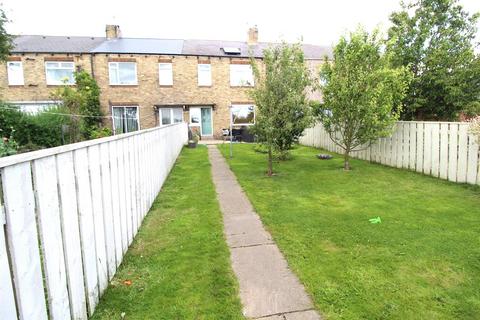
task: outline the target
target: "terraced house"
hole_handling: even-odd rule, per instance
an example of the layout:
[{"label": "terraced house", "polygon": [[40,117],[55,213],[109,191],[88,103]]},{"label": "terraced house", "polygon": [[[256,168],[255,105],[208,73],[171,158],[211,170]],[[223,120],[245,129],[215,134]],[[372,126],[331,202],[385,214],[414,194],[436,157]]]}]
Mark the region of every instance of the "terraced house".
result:
[{"label": "terraced house", "polygon": [[[93,75],[101,89],[101,106],[115,133],[121,133],[184,121],[188,122],[192,129],[198,131],[203,139],[216,138],[222,136],[222,129],[230,127],[230,118],[236,127],[246,128],[255,122],[255,109],[248,92],[255,84],[249,60],[251,56],[261,62],[263,49],[275,44],[259,42],[257,27],[249,29],[247,41],[188,40],[175,39],[123,38],[118,25],[106,25],[106,37],[80,37],[25,35],[15,37],[15,46],[4,68],[0,68],[0,98],[27,111],[35,112],[56,103],[50,96],[54,88],[66,82],[74,87],[73,72],[78,69],[85,70]],[[303,48],[310,68],[316,69],[326,55],[331,55],[330,48],[304,44]]]}]

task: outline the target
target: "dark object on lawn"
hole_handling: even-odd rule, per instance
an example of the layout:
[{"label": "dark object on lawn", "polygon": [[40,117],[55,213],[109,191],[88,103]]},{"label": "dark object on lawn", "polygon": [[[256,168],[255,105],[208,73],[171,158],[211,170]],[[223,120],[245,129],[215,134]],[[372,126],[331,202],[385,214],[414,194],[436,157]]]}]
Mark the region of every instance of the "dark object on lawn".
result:
[{"label": "dark object on lawn", "polygon": [[323,160],[327,160],[332,159],[332,156],[327,154],[319,154],[318,153],[317,158]]},{"label": "dark object on lawn", "polygon": [[196,148],[197,144],[197,142],[195,141],[190,140],[188,143],[188,148]]}]

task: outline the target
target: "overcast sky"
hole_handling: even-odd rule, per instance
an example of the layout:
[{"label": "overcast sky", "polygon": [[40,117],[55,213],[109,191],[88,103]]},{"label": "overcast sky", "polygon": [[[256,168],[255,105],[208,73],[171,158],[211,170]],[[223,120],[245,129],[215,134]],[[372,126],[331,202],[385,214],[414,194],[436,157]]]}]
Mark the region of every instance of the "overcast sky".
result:
[{"label": "overcast sky", "polygon": [[[260,41],[276,41],[280,40],[293,41],[303,38],[304,43],[331,45],[347,30],[353,30],[359,23],[371,30],[377,25],[385,30],[389,26],[388,19],[391,12],[400,9],[399,0],[309,0],[278,1],[246,0],[235,1],[221,0],[182,1],[178,0],[163,1],[85,0],[80,1],[62,0],[0,0],[11,22],[6,29],[13,34],[104,36],[105,24],[119,24],[124,37],[145,37],[197,39],[246,40],[248,26],[258,25]],[[471,13],[480,11],[480,0],[461,0],[460,3]]]}]

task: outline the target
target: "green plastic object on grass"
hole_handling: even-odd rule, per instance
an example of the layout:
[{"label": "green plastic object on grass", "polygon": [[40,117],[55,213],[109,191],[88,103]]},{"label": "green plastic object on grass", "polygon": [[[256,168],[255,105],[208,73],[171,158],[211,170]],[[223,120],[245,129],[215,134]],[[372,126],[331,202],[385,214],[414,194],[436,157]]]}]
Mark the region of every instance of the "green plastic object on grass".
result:
[{"label": "green plastic object on grass", "polygon": [[381,223],[381,218],[379,217],[375,217],[377,218],[373,218],[369,219],[370,223],[375,224]]}]

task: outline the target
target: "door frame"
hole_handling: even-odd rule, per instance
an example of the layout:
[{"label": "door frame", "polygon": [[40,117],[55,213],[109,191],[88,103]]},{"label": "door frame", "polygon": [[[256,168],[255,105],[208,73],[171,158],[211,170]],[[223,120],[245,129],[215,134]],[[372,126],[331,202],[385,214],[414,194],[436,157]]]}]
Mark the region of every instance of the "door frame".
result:
[{"label": "door frame", "polygon": [[[203,107],[199,107],[200,109],[200,132],[201,136],[209,137],[213,136],[213,127],[214,129],[213,121],[213,108],[210,106],[207,106]],[[211,134],[207,135],[205,135],[203,134],[202,123],[201,109],[210,109],[210,114]]]},{"label": "door frame", "polygon": [[[200,136],[210,137],[213,136],[213,131],[214,126],[213,117],[213,107],[211,106],[195,106],[189,108],[189,126],[192,127],[199,127]],[[211,121],[211,131],[212,133],[209,135],[205,135],[203,134],[202,125],[201,108],[208,108],[212,111],[210,111]],[[200,123],[196,124],[197,123],[193,124],[191,122],[191,110],[194,109],[199,109],[200,113]]]}]

